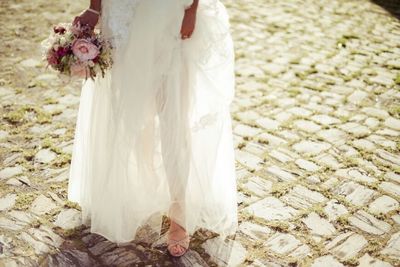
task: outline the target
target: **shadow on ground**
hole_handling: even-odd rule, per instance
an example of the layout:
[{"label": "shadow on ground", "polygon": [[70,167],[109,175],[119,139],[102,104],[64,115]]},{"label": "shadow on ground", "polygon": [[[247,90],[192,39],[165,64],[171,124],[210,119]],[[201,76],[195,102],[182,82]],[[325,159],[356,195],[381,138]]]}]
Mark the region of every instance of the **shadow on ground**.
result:
[{"label": "shadow on ground", "polygon": [[[41,261],[40,266],[45,266],[58,267],[60,266],[77,267],[118,266],[142,266],[146,265],[155,266],[176,266],[180,267],[189,266],[217,266],[214,261],[225,265],[232,261],[233,251],[233,240],[223,240],[206,231],[198,231],[191,237],[191,247],[184,256],[177,258],[171,257],[167,252],[165,234],[159,235],[144,228],[140,232],[134,241],[118,245],[109,241],[102,236],[94,233],[90,233],[89,227],[82,227],[72,235],[64,241],[56,253],[49,254],[43,256]],[[212,251],[212,258],[205,250]]]},{"label": "shadow on ground", "polygon": [[395,17],[400,20],[400,1],[398,0],[370,0],[374,3],[380,6],[386,10],[390,13]]}]

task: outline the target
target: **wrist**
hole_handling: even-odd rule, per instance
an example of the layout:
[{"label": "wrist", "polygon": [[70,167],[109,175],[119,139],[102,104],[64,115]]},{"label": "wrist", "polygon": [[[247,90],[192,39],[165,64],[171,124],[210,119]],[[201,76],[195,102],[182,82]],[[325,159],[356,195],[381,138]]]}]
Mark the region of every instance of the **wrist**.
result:
[{"label": "wrist", "polygon": [[191,14],[196,15],[197,11],[197,6],[193,6],[193,5],[188,8],[184,10],[186,11],[184,12],[189,13],[193,13]]},{"label": "wrist", "polygon": [[87,11],[92,13],[98,16],[102,15],[101,14],[101,12],[96,10],[97,9],[89,8],[88,7]]}]

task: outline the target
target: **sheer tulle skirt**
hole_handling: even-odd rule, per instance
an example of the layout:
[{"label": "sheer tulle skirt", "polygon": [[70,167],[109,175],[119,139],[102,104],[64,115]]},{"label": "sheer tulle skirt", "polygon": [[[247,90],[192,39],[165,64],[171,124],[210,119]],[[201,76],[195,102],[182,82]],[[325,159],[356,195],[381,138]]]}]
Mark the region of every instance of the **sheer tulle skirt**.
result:
[{"label": "sheer tulle skirt", "polygon": [[[122,12],[131,12],[126,21],[121,21],[111,1],[103,1],[103,16],[101,27],[104,34],[110,38],[115,38],[114,65],[104,78],[100,77],[83,83],[76,128],[68,191],[69,200],[79,203],[82,209],[83,222],[91,227],[91,231],[100,234],[117,243],[127,242],[134,239],[137,231],[141,226],[147,225],[160,234],[162,216],[166,215],[180,224],[191,234],[199,228],[205,228],[225,236],[234,233],[237,227],[236,185],[231,120],[229,107],[234,95],[234,60],[233,45],[229,30],[229,19],[223,4],[215,0],[200,0],[195,31],[190,39],[180,40],[180,29],[185,7],[192,1],[184,0],[140,0],[128,2],[133,4]],[[123,27],[122,22],[127,31],[122,33],[123,38],[116,36]]]}]

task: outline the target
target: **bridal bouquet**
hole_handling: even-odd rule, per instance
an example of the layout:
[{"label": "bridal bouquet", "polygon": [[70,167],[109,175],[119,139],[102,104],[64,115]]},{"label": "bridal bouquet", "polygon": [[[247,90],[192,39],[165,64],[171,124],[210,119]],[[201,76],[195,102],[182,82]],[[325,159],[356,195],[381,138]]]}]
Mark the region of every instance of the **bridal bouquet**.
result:
[{"label": "bridal bouquet", "polygon": [[95,77],[100,74],[104,77],[106,70],[110,68],[112,64],[112,59],[111,52],[112,48],[110,42],[103,38],[99,32],[93,30],[86,26],[67,24],[60,24],[54,27],[49,37],[41,43],[44,50],[44,57],[50,67],[62,74],[72,77],[76,77],[88,79],[89,77],[94,80]]}]

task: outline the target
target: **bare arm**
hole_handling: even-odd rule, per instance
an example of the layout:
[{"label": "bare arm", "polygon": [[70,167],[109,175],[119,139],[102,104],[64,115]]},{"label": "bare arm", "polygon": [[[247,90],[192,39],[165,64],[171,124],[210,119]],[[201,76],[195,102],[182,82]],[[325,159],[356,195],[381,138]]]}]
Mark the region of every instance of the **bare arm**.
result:
[{"label": "bare arm", "polygon": [[101,4],[102,0],[91,0],[90,3],[90,8],[100,12],[101,10]]},{"label": "bare arm", "polygon": [[197,10],[198,5],[199,1],[200,0],[193,0],[193,2],[189,9],[193,8],[193,9]]},{"label": "bare arm", "polygon": [[197,10],[198,6],[199,0],[193,0],[193,2],[191,6],[185,10],[185,14],[183,20],[181,28],[181,38],[184,39],[190,38],[195,28]]}]

